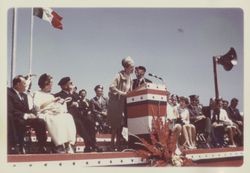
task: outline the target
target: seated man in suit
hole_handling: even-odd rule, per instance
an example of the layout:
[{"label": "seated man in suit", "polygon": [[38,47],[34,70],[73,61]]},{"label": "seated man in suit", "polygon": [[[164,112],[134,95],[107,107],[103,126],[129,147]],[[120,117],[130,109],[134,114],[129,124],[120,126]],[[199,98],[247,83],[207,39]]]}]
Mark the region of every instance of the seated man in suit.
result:
[{"label": "seated man in suit", "polygon": [[12,88],[8,88],[8,98],[7,96],[8,102],[8,141],[9,153],[20,153],[25,154],[26,152],[24,146],[24,138],[25,134],[26,126],[30,126],[35,130],[39,148],[39,153],[43,153],[47,151],[46,150],[45,146],[47,138],[46,133],[46,127],[45,122],[41,119],[40,119],[35,115],[35,111],[29,109],[28,100],[27,94],[24,93],[26,89],[26,80],[23,76],[19,75],[13,79],[12,84],[13,82],[13,86]]},{"label": "seated man in suit", "polygon": [[[88,134],[93,142],[96,143],[96,135],[95,124],[95,120],[92,114],[91,113],[91,107],[89,99],[86,98],[87,94],[87,91],[85,89],[81,89],[78,94],[79,96],[78,102],[79,104],[79,109],[81,113],[82,120],[86,127],[87,127],[86,129],[88,130]],[[87,150],[89,150],[88,148]]]},{"label": "seated man in suit", "polygon": [[234,123],[229,118],[227,113],[222,107],[223,104],[222,99],[216,99],[216,103],[215,108],[213,112],[213,117],[211,121],[212,121],[212,126],[215,127],[215,134],[220,144],[220,145],[224,145],[224,134],[226,133],[228,134],[229,142],[229,147],[236,147],[236,144],[234,139],[236,135],[236,127]]},{"label": "seated man in suit", "polygon": [[148,79],[144,77],[146,70],[146,68],[142,66],[137,66],[139,67],[135,67],[135,71],[136,79],[133,79],[133,84],[132,88],[133,90],[145,83],[151,83],[153,82]]},{"label": "seated man in suit", "polygon": [[84,116],[80,116],[82,115],[80,110],[79,108],[79,104],[78,100],[79,98],[77,93],[73,93],[72,91],[73,87],[73,84],[70,78],[71,77],[64,77],[59,81],[58,85],[61,86],[61,91],[55,94],[55,97],[59,97],[63,99],[69,99],[71,100],[67,102],[67,107],[68,111],[73,117],[75,124],[77,132],[84,140],[85,146],[84,152],[97,151],[99,151],[96,145],[96,141],[91,137],[91,131],[89,120]]},{"label": "seated man in suit", "polygon": [[237,143],[241,146],[243,145],[243,118],[240,114],[239,109],[237,107],[238,103],[238,99],[236,98],[232,98],[230,104],[230,105],[226,110],[228,114],[228,116],[233,122],[235,127],[236,127],[237,132],[238,136],[237,134],[237,140],[236,138]]},{"label": "seated man in suit", "polygon": [[103,94],[103,86],[99,85],[98,85],[94,88],[96,95],[96,96],[90,100],[91,106],[91,111],[95,119],[96,124],[98,133],[99,132],[108,133],[109,131],[109,127],[107,123],[107,112],[108,102],[108,98],[104,97]]},{"label": "seated man in suit", "polygon": [[[214,115],[216,111],[215,110],[216,105],[215,98],[211,98],[210,97],[209,104],[208,106],[203,106],[202,108],[202,112],[205,116],[206,117],[210,119],[212,125],[212,120],[214,120]],[[218,135],[216,137],[215,132],[215,128],[217,128],[211,125],[211,130],[210,137],[207,142],[209,143],[210,147],[217,148],[217,147],[221,147],[221,146],[220,142],[218,138]],[[224,130],[222,130],[221,134],[223,137],[224,133]],[[218,134],[218,132],[216,133]]]},{"label": "seated man in suit", "polygon": [[211,120],[210,118],[205,116],[202,112],[202,107],[199,103],[199,96],[197,95],[190,95],[190,104],[188,107],[189,112],[190,116],[190,120],[191,122],[196,128],[197,133],[204,133],[207,142],[207,146],[202,146],[205,147],[210,147],[211,135]]},{"label": "seated man in suit", "polygon": [[88,118],[92,120],[91,112],[90,103],[89,99],[86,98],[87,94],[87,91],[85,89],[81,89],[78,94],[79,96],[78,102],[79,104],[79,110],[81,111],[81,115],[85,117],[90,117]]}]

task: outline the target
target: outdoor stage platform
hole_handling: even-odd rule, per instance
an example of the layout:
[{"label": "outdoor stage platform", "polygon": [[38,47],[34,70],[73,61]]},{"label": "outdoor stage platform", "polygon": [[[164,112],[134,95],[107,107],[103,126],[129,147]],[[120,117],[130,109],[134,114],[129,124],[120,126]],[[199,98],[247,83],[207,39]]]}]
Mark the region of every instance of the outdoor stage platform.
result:
[{"label": "outdoor stage platform", "polygon": [[[137,156],[135,152],[127,150],[122,152],[98,152],[86,153],[64,154],[42,154],[8,155],[7,161],[8,159],[9,166],[18,168],[21,167],[41,167],[67,166],[69,165],[79,167],[89,167],[112,166],[146,166],[148,161]],[[192,159],[196,166],[201,167],[199,166],[230,167],[241,166],[243,163],[243,147],[238,147],[236,148],[228,148],[206,149],[202,149],[188,150],[184,151],[184,152],[188,158]]]}]

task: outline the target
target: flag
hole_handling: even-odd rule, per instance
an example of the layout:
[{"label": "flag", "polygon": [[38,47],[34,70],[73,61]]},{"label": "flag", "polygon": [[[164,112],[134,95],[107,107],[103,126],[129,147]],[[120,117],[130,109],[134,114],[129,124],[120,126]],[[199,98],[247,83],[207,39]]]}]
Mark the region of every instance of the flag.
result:
[{"label": "flag", "polygon": [[55,11],[50,8],[34,8],[33,11],[33,15],[38,17],[44,20],[49,22],[52,26],[58,29],[63,29],[61,21],[62,19],[62,17],[55,12]]}]

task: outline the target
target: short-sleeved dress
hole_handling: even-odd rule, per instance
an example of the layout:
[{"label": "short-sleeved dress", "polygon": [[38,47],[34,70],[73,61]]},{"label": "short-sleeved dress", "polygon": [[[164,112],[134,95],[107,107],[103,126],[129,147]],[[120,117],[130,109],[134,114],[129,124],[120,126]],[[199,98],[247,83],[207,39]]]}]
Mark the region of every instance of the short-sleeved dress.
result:
[{"label": "short-sleeved dress", "polygon": [[40,109],[41,105],[54,99],[54,97],[51,93],[47,93],[42,91],[37,91],[35,92],[34,93],[34,106],[38,113],[39,118],[41,118],[45,120],[50,137],[51,136],[52,140],[56,146],[61,145],[67,142],[71,143],[69,144],[74,144],[76,140],[76,129],[73,118],[72,117],[68,112],[67,114],[67,109],[65,103],[63,106],[62,104],[53,102],[42,109]]}]

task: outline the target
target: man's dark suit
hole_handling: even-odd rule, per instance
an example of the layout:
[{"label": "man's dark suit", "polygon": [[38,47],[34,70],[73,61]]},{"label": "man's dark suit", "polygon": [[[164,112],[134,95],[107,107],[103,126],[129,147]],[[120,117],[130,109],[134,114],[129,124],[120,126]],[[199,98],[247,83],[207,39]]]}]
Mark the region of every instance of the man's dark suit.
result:
[{"label": "man's dark suit", "polygon": [[8,145],[9,147],[18,145],[19,144],[21,148],[24,147],[24,137],[27,124],[28,125],[32,127],[35,130],[38,141],[38,144],[41,149],[45,146],[47,137],[46,134],[46,125],[43,119],[29,119],[25,120],[24,118],[24,114],[27,113],[32,113],[32,110],[29,109],[27,95],[23,93],[20,93],[20,95],[23,99],[22,101],[14,89],[10,88],[8,88],[8,98],[7,96],[8,102]]},{"label": "man's dark suit", "polygon": [[108,100],[108,98],[101,96],[101,102],[99,102],[98,97],[95,97],[90,100],[92,113],[96,114],[100,114],[102,112],[107,112]]},{"label": "man's dark suit", "polygon": [[233,108],[229,106],[226,111],[227,111],[229,119],[230,119],[234,122],[239,121],[243,121],[243,118],[240,114],[239,109],[235,108],[234,110]]},{"label": "man's dark suit", "polygon": [[100,129],[98,130],[103,131],[108,131],[107,116],[103,115],[102,116],[102,112],[107,112],[108,102],[108,98],[101,96],[100,98],[100,102],[99,99],[97,96],[95,97],[90,100],[91,110],[92,113],[95,119],[95,121],[99,123],[99,127]]},{"label": "man's dark suit", "polygon": [[[238,131],[238,135],[236,136],[236,140],[238,144],[238,145],[242,146],[243,144],[243,118],[240,114],[239,110],[236,108],[234,109],[230,106],[229,106],[226,111],[227,111],[227,112],[229,119],[231,119],[236,127]],[[237,121],[241,121],[241,123],[240,123]]]},{"label": "man's dark suit", "polygon": [[202,108],[198,106],[187,105],[189,106],[187,107],[189,111],[190,117],[190,122],[195,125],[197,133],[198,132],[205,132],[206,134],[210,134],[211,132],[211,119],[209,117],[205,116],[206,118],[199,120],[196,118],[201,115],[202,115]]},{"label": "man's dark suit", "polygon": [[132,88],[133,90],[145,83],[152,83],[152,81],[146,78],[141,79],[143,80],[135,79],[133,79],[133,84]]},{"label": "man's dark suit", "polygon": [[213,127],[212,123],[213,124],[215,122],[219,122],[219,118],[220,110],[218,109],[211,110],[213,109],[209,106],[205,106],[203,107],[202,108],[202,112],[205,116],[211,120],[211,135],[210,133],[211,141],[212,145],[216,147],[220,146],[224,143],[223,142],[224,129],[219,127],[220,128]]},{"label": "man's dark suit", "polygon": [[209,145],[211,142],[211,136],[212,130],[211,123],[211,119],[205,116],[205,118],[199,119],[197,118],[202,115],[202,107],[198,106],[192,106],[191,104],[186,108],[188,108],[190,117],[190,122],[195,126],[197,134],[198,133],[203,133],[205,136],[206,140],[208,143]]},{"label": "man's dark suit", "polygon": [[83,117],[79,108],[75,107],[72,106],[72,102],[77,102],[78,96],[75,92],[75,94],[71,94],[67,93],[64,91],[60,91],[60,92],[55,94],[55,97],[59,97],[63,99],[69,98],[69,97],[73,99],[69,102],[67,102],[67,106],[68,112],[72,115],[76,126],[77,132],[84,140],[84,141],[86,148],[93,147],[95,147],[95,141],[93,141],[90,135],[89,128],[88,129],[89,123],[88,118],[84,116]]}]

